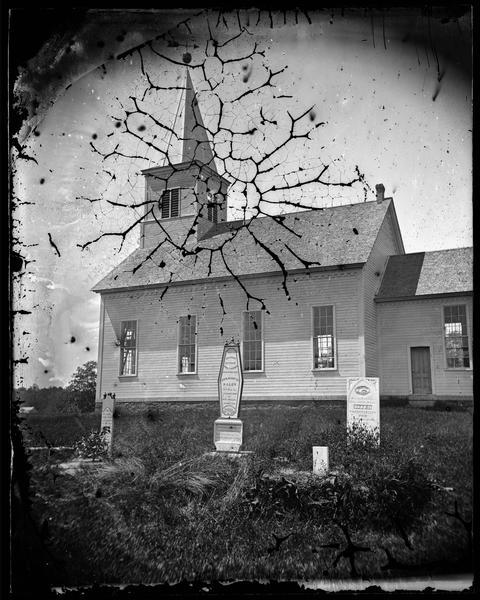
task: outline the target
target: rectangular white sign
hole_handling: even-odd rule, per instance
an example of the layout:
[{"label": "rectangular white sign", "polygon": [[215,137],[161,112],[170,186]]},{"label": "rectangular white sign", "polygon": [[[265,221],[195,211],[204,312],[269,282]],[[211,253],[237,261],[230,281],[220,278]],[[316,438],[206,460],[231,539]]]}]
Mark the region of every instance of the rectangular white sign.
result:
[{"label": "rectangular white sign", "polygon": [[354,424],[361,425],[373,432],[380,433],[380,417],[379,394],[379,378],[367,377],[347,378],[347,429],[350,429]]}]

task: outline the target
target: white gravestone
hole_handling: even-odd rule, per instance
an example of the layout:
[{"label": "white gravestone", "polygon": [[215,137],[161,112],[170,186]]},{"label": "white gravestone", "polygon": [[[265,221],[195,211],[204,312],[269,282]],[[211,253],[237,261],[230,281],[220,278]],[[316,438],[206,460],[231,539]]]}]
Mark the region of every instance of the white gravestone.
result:
[{"label": "white gravestone", "polygon": [[380,416],[379,393],[379,378],[367,377],[360,377],[356,378],[347,378],[347,430],[351,428],[354,424],[360,425],[374,433],[380,434]]},{"label": "white gravestone", "polygon": [[111,395],[106,395],[102,401],[102,408],[101,425],[100,432],[105,431],[105,440],[108,446],[108,454],[110,455],[112,451],[113,427],[113,414],[115,406],[115,399],[110,396]]},{"label": "white gravestone", "polygon": [[239,345],[233,344],[226,344],[224,348],[218,381],[218,388],[221,417],[214,422],[214,442],[217,451],[238,452],[243,442],[243,423],[238,417],[239,408],[243,387],[243,376]]},{"label": "white gravestone", "polygon": [[313,473],[319,475],[327,475],[329,471],[329,456],[328,447],[312,446],[313,456]]}]

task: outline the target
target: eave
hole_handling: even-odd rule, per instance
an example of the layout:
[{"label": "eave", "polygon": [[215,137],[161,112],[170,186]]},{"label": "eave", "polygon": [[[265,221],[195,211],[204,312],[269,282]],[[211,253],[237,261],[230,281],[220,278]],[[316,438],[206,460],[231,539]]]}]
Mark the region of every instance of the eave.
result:
[{"label": "eave", "polygon": [[[172,286],[177,286],[197,284],[203,284],[211,282],[230,281],[236,279],[241,281],[259,278],[278,276],[282,277],[283,275],[281,271],[266,272],[240,275],[236,276],[231,275],[225,276],[200,278],[194,279],[141,285],[135,286],[128,286],[111,288],[93,289],[92,292],[103,294],[151,289],[160,289]],[[322,266],[307,268],[292,269],[287,271],[287,276],[292,276],[301,274],[308,275],[312,273],[322,272],[351,270],[363,268],[365,262],[328,266]]]},{"label": "eave", "polygon": [[470,291],[449,292],[432,294],[414,295],[407,296],[387,297],[375,297],[374,300],[377,303],[404,301],[420,300],[427,299],[439,299],[445,297],[449,297],[472,296],[474,291],[468,290]]}]

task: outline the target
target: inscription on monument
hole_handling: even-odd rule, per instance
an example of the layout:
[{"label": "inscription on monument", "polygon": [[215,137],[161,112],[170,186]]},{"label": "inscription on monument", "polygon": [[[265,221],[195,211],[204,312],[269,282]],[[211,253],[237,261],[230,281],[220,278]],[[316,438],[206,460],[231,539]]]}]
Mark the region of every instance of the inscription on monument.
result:
[{"label": "inscription on monument", "polygon": [[243,432],[243,422],[238,418],[239,408],[243,386],[243,375],[239,345],[234,343],[227,343],[224,347],[218,381],[218,388],[221,417],[214,422],[214,442],[217,451],[238,452],[242,444]]},{"label": "inscription on monument", "polygon": [[347,378],[347,428],[351,428],[354,424],[361,425],[372,432],[380,433],[379,383],[379,378]]},{"label": "inscription on monument", "polygon": [[225,345],[223,354],[218,383],[221,418],[238,418],[239,407],[243,384],[243,375],[242,371],[240,353],[238,344]]}]

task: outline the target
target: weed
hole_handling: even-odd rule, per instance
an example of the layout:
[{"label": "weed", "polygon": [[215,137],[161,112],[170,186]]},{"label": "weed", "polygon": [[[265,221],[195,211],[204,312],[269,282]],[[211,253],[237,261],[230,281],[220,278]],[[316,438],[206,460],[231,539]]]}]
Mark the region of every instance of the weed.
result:
[{"label": "weed", "polygon": [[[39,523],[49,522],[48,544],[56,558],[65,560],[65,572],[54,584],[79,585],[107,582],[151,582],[202,579],[302,578],[345,577],[354,572],[361,576],[384,576],[386,570],[402,565],[415,565],[416,573],[427,571],[434,562],[463,559],[470,543],[458,514],[467,523],[471,513],[471,423],[468,413],[429,412],[405,407],[382,409],[381,444],[358,436],[348,440],[342,408],[313,406],[303,409],[251,409],[244,412],[244,449],[257,450],[254,456],[241,462],[203,454],[213,448],[213,422],[218,413],[217,407],[159,410],[159,419],[151,421],[140,415],[123,415],[116,423],[114,450],[118,457],[92,471],[79,472],[75,477],[65,476],[51,464],[32,468],[34,514]],[[326,478],[312,474],[312,444],[329,446],[331,471]],[[292,476],[278,474],[279,466],[292,469]],[[377,550],[385,547],[393,558],[385,566],[385,553]],[[454,499],[458,499],[458,511],[453,512]]]},{"label": "weed", "polygon": [[106,457],[108,452],[108,443],[106,439],[107,433],[108,433],[107,428],[104,427],[101,432],[92,431],[84,436],[74,443],[74,453],[81,458],[85,458],[94,460],[100,460]]}]

